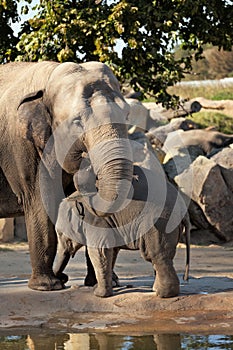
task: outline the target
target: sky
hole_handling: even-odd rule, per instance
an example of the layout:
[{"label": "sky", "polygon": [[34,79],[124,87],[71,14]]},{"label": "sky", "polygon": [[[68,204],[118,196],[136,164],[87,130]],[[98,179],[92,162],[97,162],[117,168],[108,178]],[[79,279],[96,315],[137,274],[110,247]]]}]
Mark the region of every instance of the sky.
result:
[{"label": "sky", "polygon": [[[26,20],[33,17],[33,14],[36,12],[31,10],[35,5],[39,3],[39,0],[33,0],[29,7],[29,13],[26,15],[20,15],[21,19],[22,20],[18,23],[12,23],[11,26],[14,31],[15,36],[19,32],[21,24],[22,23]],[[115,49],[119,56],[120,58],[121,56],[121,54],[124,47],[124,42],[121,40],[117,40],[116,44]],[[21,7],[25,4],[25,1],[19,1],[18,6],[18,12],[20,13],[21,9],[20,11]],[[109,0],[109,3],[114,2],[111,0]]]},{"label": "sky", "polygon": [[40,2],[38,1],[40,0],[33,0],[31,4],[30,3],[29,12],[27,15],[22,15],[20,14],[21,8],[25,3],[25,1],[19,1],[17,5],[18,7],[18,12],[20,15],[21,21],[18,23],[12,23],[11,26],[14,31],[15,35],[19,32],[21,24],[22,23],[26,20],[32,17],[33,15],[33,11],[30,9],[33,7]]}]

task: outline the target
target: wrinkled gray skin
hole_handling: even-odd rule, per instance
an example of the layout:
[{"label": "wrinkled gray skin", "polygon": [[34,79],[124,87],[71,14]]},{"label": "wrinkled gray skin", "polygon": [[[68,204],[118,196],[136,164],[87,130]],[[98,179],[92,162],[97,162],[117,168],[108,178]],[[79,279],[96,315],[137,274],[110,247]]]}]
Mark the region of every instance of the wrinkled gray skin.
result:
[{"label": "wrinkled gray skin", "polygon": [[[120,249],[140,250],[141,254],[145,260],[151,262],[156,273],[156,277],[153,288],[157,296],[164,297],[172,297],[179,294],[179,281],[173,265],[173,260],[176,251],[176,247],[184,228],[185,230],[187,249],[187,261],[185,279],[188,277],[189,257],[190,225],[186,207],[176,188],[170,183],[166,181],[166,199],[162,211],[157,211],[161,204],[155,193],[160,195],[158,186],[149,189],[147,179],[151,176],[156,176],[156,174],[147,169],[134,166],[134,178],[132,182],[134,193],[131,202],[122,210],[115,213],[108,217],[99,218],[92,214],[86,204],[84,197],[80,197],[80,192],[84,193],[82,188],[61,203],[59,209],[58,220],[56,224],[56,228],[59,243],[57,265],[55,270],[58,275],[62,273],[71,256],[73,256],[80,247],[87,244],[91,261],[94,267],[96,278],[98,283],[94,291],[95,295],[101,297],[111,296],[113,294],[112,287],[112,274],[116,258]],[[118,239],[123,233],[125,237],[135,238],[135,240],[126,239],[125,244],[116,246],[107,243],[100,240],[101,230],[104,227],[114,231],[113,236],[116,237],[116,243],[120,243]],[[141,214],[148,203],[148,190],[154,193],[152,201],[150,197],[149,205],[142,215]],[[167,232],[169,219],[174,226]],[[92,181],[90,174],[90,184]]]},{"label": "wrinkled gray skin", "polygon": [[188,130],[180,134],[174,135],[171,139],[167,138],[164,144],[164,150],[168,152],[171,147],[176,148],[187,148],[191,146],[195,146],[200,147],[203,151],[205,155],[209,155],[213,151],[216,149],[220,149],[229,145],[233,142],[233,135],[226,134],[216,131],[201,129],[197,129],[195,130]]},{"label": "wrinkled gray skin", "polygon": [[[109,68],[105,65],[97,62],[91,62],[82,64],[49,62],[29,63],[10,63],[0,66],[0,87],[1,91],[0,108],[0,217],[7,217],[19,215],[25,215],[32,269],[32,275],[28,284],[30,288],[40,290],[54,290],[63,288],[63,284],[54,274],[52,268],[56,252],[57,242],[54,226],[56,219],[58,206],[72,182],[72,175],[79,169],[83,152],[88,152],[95,172],[99,180],[99,190],[96,200],[97,205],[96,214],[101,215],[108,215],[110,211],[120,206],[127,195],[132,178],[133,168],[130,157],[131,149],[127,139],[126,117],[128,113],[128,107],[120,93],[119,84]],[[103,209],[101,205],[103,197],[105,201]],[[124,184],[118,182],[124,178]]]}]

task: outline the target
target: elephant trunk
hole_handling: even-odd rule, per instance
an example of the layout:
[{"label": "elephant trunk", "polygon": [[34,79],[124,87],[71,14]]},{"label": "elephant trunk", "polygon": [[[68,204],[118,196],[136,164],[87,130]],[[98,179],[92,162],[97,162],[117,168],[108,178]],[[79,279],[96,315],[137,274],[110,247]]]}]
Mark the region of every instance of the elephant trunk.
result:
[{"label": "elephant trunk", "polygon": [[125,138],[126,139],[114,139],[99,143],[89,151],[89,155],[93,168],[98,180],[97,185],[98,190],[96,194],[89,198],[89,205],[98,216],[106,216],[123,208],[126,204],[126,200],[131,188],[133,172],[132,152],[129,140]]}]

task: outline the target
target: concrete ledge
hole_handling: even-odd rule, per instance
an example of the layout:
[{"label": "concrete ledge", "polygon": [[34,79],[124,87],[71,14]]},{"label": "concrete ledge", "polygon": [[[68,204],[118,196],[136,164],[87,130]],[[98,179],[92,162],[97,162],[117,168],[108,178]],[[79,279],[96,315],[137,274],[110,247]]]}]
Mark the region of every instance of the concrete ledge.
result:
[{"label": "concrete ledge", "polygon": [[[192,249],[192,258],[191,277],[188,283],[184,283],[181,278],[184,262],[185,248],[178,249],[175,264],[180,276],[181,292],[177,298],[161,299],[155,296],[151,289],[153,282],[153,275],[150,264],[144,262],[136,252],[123,252],[119,259],[117,267],[122,287],[116,288],[113,297],[101,299],[94,296],[92,288],[83,287],[83,279],[85,272],[85,260],[78,254],[75,260],[70,262],[68,273],[71,278],[66,289],[61,291],[43,292],[30,290],[27,286],[28,274],[22,274],[22,269],[26,272],[30,271],[29,255],[27,249],[3,251],[0,252],[2,259],[0,269],[0,298],[1,302],[0,323],[0,334],[18,327],[17,329],[39,327],[60,330],[71,330],[77,332],[90,331],[99,332],[106,331],[139,333],[158,332],[172,333],[185,332],[202,332],[224,334],[233,334],[233,289],[232,268],[231,264],[233,252],[229,249],[214,247]],[[77,271],[82,271],[82,276],[77,277]],[[221,261],[222,265],[217,268],[217,261]],[[14,270],[17,274],[13,274],[12,265]],[[221,274],[218,269],[224,270]]]},{"label": "concrete ledge", "polygon": [[[135,278],[125,281],[135,287],[130,288],[126,286],[117,288],[113,297],[103,299],[95,297],[91,288],[77,285],[75,280],[70,282],[72,286],[62,291],[48,292],[33,291],[27,288],[27,280],[19,279],[10,279],[1,281],[1,287],[5,284],[5,288],[0,288],[1,309],[0,322],[0,330],[16,327],[43,327],[60,329],[91,330],[112,330],[116,331],[129,330],[139,330],[167,332],[172,330],[178,332],[192,327],[193,331],[203,331],[211,328],[223,332],[233,332],[233,314],[232,310],[233,300],[233,292],[223,292],[212,294],[192,294],[188,292],[192,287],[192,282],[195,283],[195,279],[191,279],[189,283],[181,288],[181,295],[175,298],[161,299],[155,296],[148,286],[137,286],[137,282],[142,283],[142,279]],[[233,288],[233,282],[222,278],[222,290],[230,283]],[[208,283],[208,277],[198,279],[199,285]],[[153,282],[151,277],[147,282]]]}]

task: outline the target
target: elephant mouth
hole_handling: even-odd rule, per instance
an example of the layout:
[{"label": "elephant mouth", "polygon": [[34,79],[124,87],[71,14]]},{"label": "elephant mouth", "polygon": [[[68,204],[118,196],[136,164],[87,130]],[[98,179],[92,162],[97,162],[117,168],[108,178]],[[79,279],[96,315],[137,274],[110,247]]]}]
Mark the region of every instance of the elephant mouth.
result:
[{"label": "elephant mouth", "polygon": [[[88,209],[91,213],[97,216],[102,216],[105,214],[102,212],[98,212],[98,210],[95,210],[95,198],[99,198],[98,180],[98,176],[97,176],[92,172],[93,179],[92,180],[94,181],[88,181],[88,177],[85,182],[81,181],[79,181],[80,176],[79,175],[79,171],[75,173],[73,177],[76,190],[70,195],[67,198],[68,201],[77,201],[83,203]],[[85,170],[88,172],[88,169]]]}]

